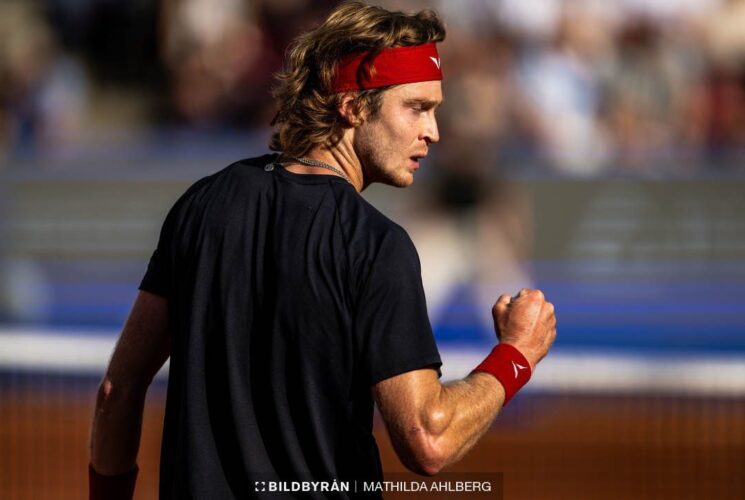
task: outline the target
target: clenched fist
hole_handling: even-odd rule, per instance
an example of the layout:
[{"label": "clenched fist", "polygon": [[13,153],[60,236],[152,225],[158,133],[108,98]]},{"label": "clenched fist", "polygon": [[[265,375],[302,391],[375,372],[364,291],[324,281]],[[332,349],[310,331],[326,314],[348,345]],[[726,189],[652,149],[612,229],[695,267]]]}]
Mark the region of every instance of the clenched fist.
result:
[{"label": "clenched fist", "polygon": [[547,301],[540,290],[532,289],[522,289],[517,296],[513,298],[506,294],[501,295],[492,309],[496,334],[501,343],[507,343],[518,349],[525,357],[531,365],[531,370],[535,369],[536,365],[547,353],[556,338],[556,318],[553,304]]}]

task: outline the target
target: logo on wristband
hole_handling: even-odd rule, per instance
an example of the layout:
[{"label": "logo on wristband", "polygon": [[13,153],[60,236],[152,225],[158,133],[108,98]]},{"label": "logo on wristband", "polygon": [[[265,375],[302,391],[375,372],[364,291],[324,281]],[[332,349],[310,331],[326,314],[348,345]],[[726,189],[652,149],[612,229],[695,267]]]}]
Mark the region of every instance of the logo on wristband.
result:
[{"label": "logo on wristband", "polygon": [[503,406],[507,404],[510,400],[521,387],[527,383],[531,375],[531,371],[529,363],[523,354],[512,345],[501,343],[494,347],[492,351],[481,364],[474,369],[474,372],[485,372],[490,374],[497,378],[504,388],[505,395]]},{"label": "logo on wristband", "polygon": [[515,379],[519,378],[518,377],[518,370],[525,369],[528,367],[515,363],[515,361],[512,361],[512,363],[514,371]]}]

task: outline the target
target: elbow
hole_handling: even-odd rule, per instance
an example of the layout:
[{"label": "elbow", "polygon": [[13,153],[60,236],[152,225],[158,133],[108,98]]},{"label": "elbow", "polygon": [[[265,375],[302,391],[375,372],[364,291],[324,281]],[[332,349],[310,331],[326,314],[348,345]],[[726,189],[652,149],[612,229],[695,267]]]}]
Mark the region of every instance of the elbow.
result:
[{"label": "elbow", "polygon": [[447,441],[444,436],[449,420],[443,412],[432,412],[426,416],[421,425],[416,425],[410,428],[405,438],[408,451],[408,460],[404,462],[408,469],[417,474],[425,476],[433,476],[441,472],[450,461],[450,453],[447,448]]},{"label": "elbow", "polygon": [[407,466],[407,469],[416,474],[422,476],[431,477],[436,475],[440,473],[443,468],[436,465],[429,465],[425,466]]},{"label": "elbow", "polygon": [[435,439],[431,436],[418,436],[416,440],[411,445],[408,460],[402,460],[407,468],[411,471],[419,475],[426,476],[433,476],[439,474],[448,462],[448,458],[446,453],[436,445]]},{"label": "elbow", "polygon": [[103,411],[107,407],[114,396],[114,385],[109,378],[104,378],[104,379],[99,386],[97,394],[96,402],[96,406],[99,411]]},{"label": "elbow", "polygon": [[445,465],[445,461],[439,461],[436,459],[430,459],[425,463],[421,464],[421,466],[416,470],[411,471],[420,475],[429,477],[434,476],[440,473],[443,469]]},{"label": "elbow", "polygon": [[117,404],[128,401],[144,399],[147,389],[147,385],[143,386],[139,384],[115,383],[107,375],[101,383],[98,388],[96,404],[98,410],[104,412],[109,408]]}]

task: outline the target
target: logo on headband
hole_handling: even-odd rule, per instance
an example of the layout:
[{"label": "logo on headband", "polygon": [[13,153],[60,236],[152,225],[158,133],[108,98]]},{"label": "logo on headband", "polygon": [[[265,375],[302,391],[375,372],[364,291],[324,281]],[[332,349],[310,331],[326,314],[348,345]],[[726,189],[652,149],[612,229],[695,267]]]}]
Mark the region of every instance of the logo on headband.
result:
[{"label": "logo on headband", "polygon": [[440,68],[440,58],[437,58],[430,56],[430,58],[434,63],[439,70]]}]

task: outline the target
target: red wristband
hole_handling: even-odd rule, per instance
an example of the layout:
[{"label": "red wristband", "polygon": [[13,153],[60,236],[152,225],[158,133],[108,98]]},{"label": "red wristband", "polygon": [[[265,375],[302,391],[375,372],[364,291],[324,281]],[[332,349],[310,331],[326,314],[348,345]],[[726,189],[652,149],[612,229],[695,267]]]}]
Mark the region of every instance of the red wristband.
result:
[{"label": "red wristband", "polygon": [[136,464],[131,471],[121,474],[112,476],[102,475],[95,471],[89,463],[89,500],[132,500],[134,492],[137,475],[139,470]]},{"label": "red wristband", "polygon": [[529,381],[531,374],[531,370],[530,365],[527,360],[518,349],[509,344],[501,343],[494,347],[490,354],[472,372],[483,372],[491,374],[498,379],[504,388],[505,392],[505,399],[503,405],[504,407],[515,394],[521,388]]}]

